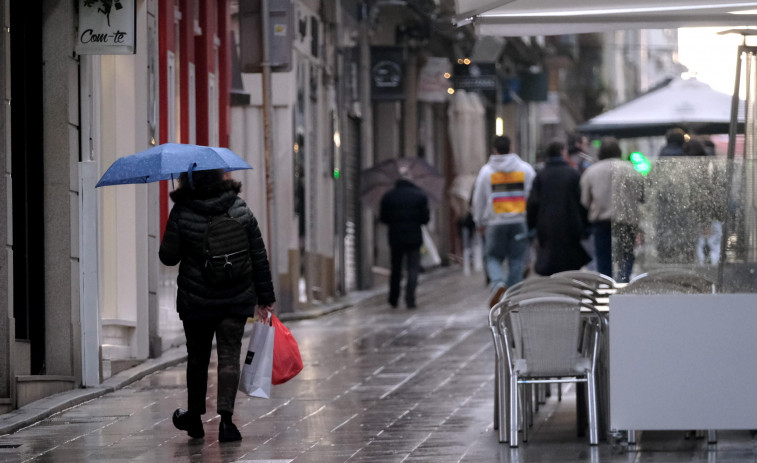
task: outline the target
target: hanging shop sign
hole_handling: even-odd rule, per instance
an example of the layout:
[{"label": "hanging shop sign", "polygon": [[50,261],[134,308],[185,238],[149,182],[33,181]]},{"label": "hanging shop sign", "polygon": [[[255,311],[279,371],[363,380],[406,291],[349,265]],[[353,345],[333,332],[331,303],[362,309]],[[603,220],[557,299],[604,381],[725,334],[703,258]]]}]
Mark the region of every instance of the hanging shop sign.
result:
[{"label": "hanging shop sign", "polygon": [[478,92],[490,99],[494,98],[497,88],[497,81],[496,68],[494,63],[480,63],[478,64],[455,64],[454,68],[455,82],[455,88],[459,90],[465,90],[469,92]]},{"label": "hanging shop sign", "polygon": [[134,54],[136,50],[136,0],[79,0],[79,24],[76,50],[78,54],[106,55],[115,54]]},{"label": "hanging shop sign", "polygon": [[404,85],[405,77],[404,56],[402,47],[381,46],[371,47],[371,80],[372,98],[376,100],[399,100],[404,99]]}]

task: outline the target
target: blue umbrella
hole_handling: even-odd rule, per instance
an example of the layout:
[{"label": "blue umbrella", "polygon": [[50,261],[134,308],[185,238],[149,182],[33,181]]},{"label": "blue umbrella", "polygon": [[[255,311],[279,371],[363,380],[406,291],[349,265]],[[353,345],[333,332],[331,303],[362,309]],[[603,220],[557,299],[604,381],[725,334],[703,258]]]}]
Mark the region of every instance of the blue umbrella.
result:
[{"label": "blue umbrella", "polygon": [[95,187],[110,185],[146,183],[177,178],[183,172],[203,170],[221,169],[227,171],[246,169],[253,169],[248,163],[227,148],[212,147],[188,144],[165,143],[135,154],[117,159],[108,169],[98,182]]}]

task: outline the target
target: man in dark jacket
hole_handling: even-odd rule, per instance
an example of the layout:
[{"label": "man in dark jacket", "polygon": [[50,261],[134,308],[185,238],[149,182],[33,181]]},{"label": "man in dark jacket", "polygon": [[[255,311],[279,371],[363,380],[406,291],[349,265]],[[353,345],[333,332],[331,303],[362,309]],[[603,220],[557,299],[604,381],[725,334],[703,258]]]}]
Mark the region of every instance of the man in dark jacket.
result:
[{"label": "man in dark jacket", "polygon": [[[222,416],[219,428],[219,441],[224,442],[240,440],[241,435],[231,419],[240,375],[240,355],[242,339],[247,318],[257,314],[265,321],[273,310],[275,298],[266,249],[255,217],[240,197],[241,183],[225,178],[222,169],[180,174],[179,188],[170,195],[175,204],[170,213],[159,252],[161,263],[172,266],[179,264],[177,301],[177,310],[184,326],[188,353],[187,372],[188,410],[176,409],[173,418],[173,424],[193,438],[202,438],[204,434],[201,416],[206,412],[206,401],[208,370],[214,334],[217,342],[218,362],[217,412]],[[203,271],[206,261],[203,250],[209,219],[225,215],[239,222],[247,232],[249,252],[250,257],[241,273],[243,277],[229,285],[219,287],[207,281]]]},{"label": "man in dark jacket", "polygon": [[683,145],[685,142],[685,132],[679,128],[668,129],[666,133],[666,145],[660,150],[659,157],[679,156],[683,156]]},{"label": "man in dark jacket", "polygon": [[415,294],[420,266],[420,249],[423,242],[421,226],[429,222],[429,212],[427,195],[418,187],[405,178],[400,178],[396,183],[394,188],[385,194],[382,198],[380,208],[380,221],[388,225],[388,239],[391,252],[391,265],[390,288],[388,302],[393,308],[397,306],[400,294],[400,286],[402,275],[402,261],[406,258],[407,278],[405,290],[405,301],[408,309],[416,308]]},{"label": "man in dark jacket", "polygon": [[544,168],[537,173],[527,204],[527,223],[529,230],[534,230],[538,241],[538,251],[534,270],[540,275],[546,276],[563,271],[579,269],[590,261],[590,257],[581,244],[581,240],[587,229],[586,209],[581,205],[580,174],[566,162],[567,152],[562,142],[552,142],[546,149],[546,160]]}]

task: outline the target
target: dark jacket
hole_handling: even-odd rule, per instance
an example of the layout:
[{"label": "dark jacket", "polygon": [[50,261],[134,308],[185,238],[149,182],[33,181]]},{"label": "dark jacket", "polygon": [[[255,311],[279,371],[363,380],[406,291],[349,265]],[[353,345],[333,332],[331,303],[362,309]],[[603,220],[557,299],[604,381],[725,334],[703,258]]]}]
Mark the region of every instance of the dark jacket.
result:
[{"label": "dark jacket", "polygon": [[420,247],[423,243],[421,226],[429,221],[430,216],[427,195],[419,188],[409,181],[401,179],[396,182],[394,188],[386,193],[382,198],[380,206],[380,221],[389,226],[388,237],[390,246],[411,247]]},{"label": "dark jacket", "polygon": [[567,270],[577,270],[591,260],[581,244],[581,240],[587,230],[588,223],[586,210],[580,203],[579,173],[561,158],[549,158],[542,170],[538,172],[527,202],[527,225],[530,230],[535,230],[539,246],[534,270],[541,275],[548,275]]},{"label": "dark jacket", "polygon": [[[256,219],[246,204],[238,195],[242,184],[232,180],[226,180],[203,191],[196,191],[189,188],[179,188],[170,195],[175,204],[170,213],[159,252],[159,257],[162,263],[169,266],[180,264],[178,278],[177,310],[182,320],[234,316],[253,316],[255,304],[269,305],[275,302],[275,298],[268,259],[264,243]],[[204,280],[202,269],[204,262],[202,251],[208,218],[226,213],[244,225],[248,232],[251,260],[252,283],[242,282],[231,288],[220,289],[209,287]]]},{"label": "dark jacket", "polygon": [[661,150],[658,157],[675,156],[683,156],[683,150],[681,145],[671,144],[666,144]]}]

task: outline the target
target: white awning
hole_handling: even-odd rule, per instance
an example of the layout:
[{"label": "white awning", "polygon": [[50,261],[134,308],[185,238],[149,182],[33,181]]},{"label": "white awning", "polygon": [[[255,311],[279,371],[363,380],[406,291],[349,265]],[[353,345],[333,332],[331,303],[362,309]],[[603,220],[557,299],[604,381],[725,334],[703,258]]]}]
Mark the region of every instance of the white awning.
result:
[{"label": "white awning", "polygon": [[[536,35],[556,35],[608,31],[620,29],[653,29],[704,26],[757,26],[757,0],[727,0],[723,2],[714,2],[710,0],[637,0],[632,2],[622,0],[456,0],[457,23],[473,20],[480,35],[513,36]],[[751,14],[733,14],[736,12],[748,12]]]}]

